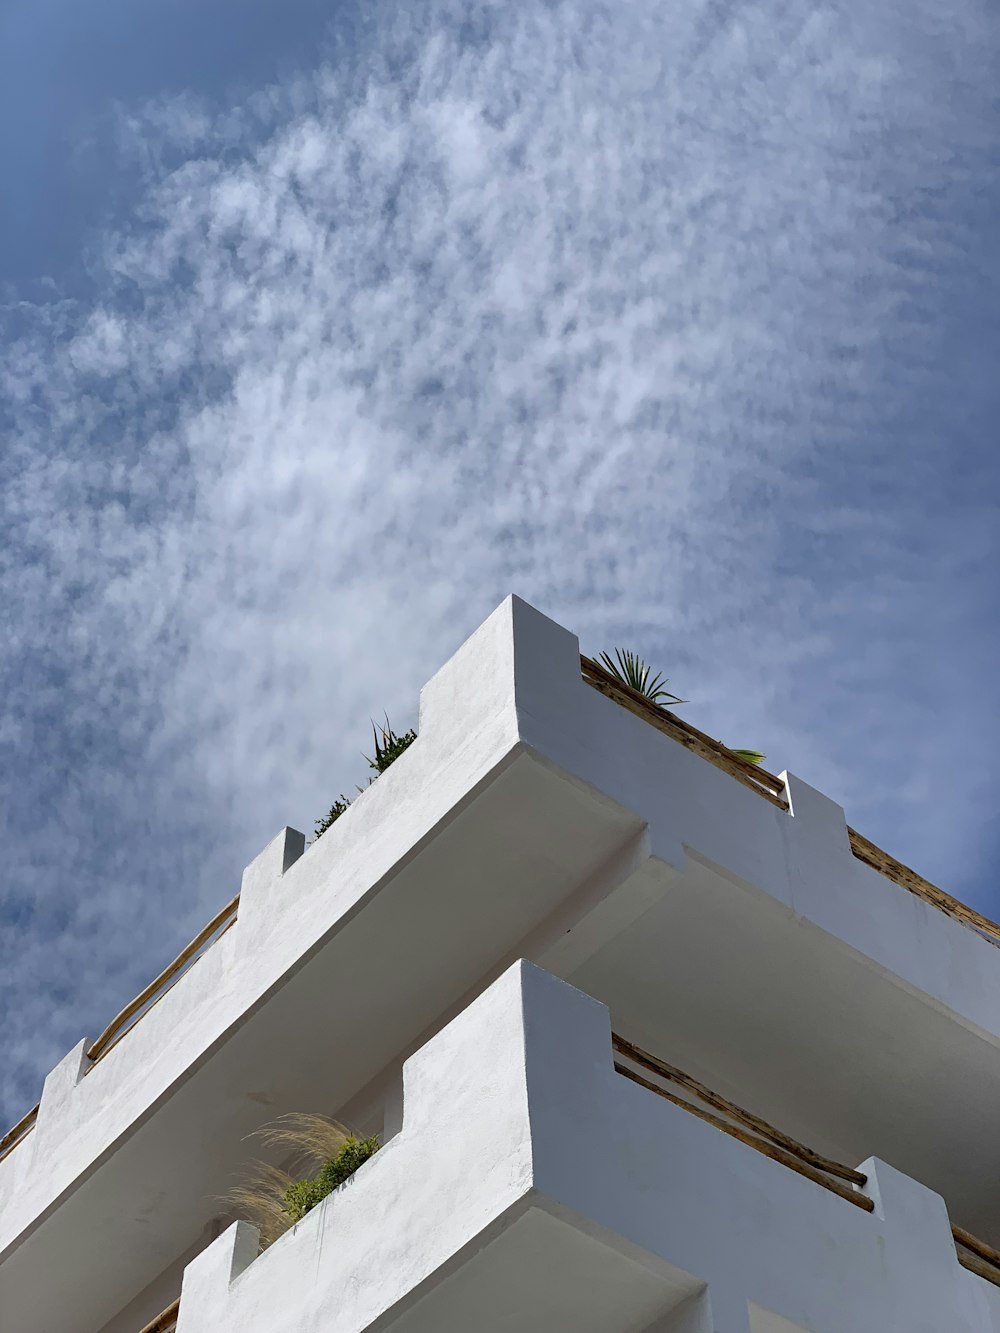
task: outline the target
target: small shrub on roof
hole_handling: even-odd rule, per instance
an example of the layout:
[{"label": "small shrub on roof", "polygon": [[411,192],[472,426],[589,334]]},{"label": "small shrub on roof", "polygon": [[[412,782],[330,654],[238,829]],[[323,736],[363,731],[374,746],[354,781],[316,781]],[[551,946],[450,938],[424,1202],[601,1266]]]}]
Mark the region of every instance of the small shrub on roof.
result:
[{"label": "small shrub on roof", "polygon": [[412,729],[399,736],[394,732],[386,716],[384,725],[376,726],[373,722],[374,756],[365,756],[366,760],[377,776],[383,773],[416,739],[416,732]]},{"label": "small shrub on roof", "polygon": [[349,807],[351,801],[342,794],[334,803],[325,817],[315,823],[315,832],[314,841],[323,835]]},{"label": "small shrub on roof", "polygon": [[[665,709],[669,705],[678,705],[688,702],[667,689],[667,678],[660,673],[653,674],[651,666],[635,653],[615,648],[613,658],[608,652],[601,652],[599,662],[611,675],[658,707]],[[755,765],[761,765],[767,756],[757,750],[727,747],[732,753]]]},{"label": "small shrub on roof", "polygon": [[[369,785],[391,765],[416,739],[416,731],[412,729],[401,734],[395,733],[386,715],[384,724],[373,724],[374,756],[363,756],[376,776],[369,779]],[[316,822],[313,842],[323,835],[350,807],[350,799],[342,793],[330,808],[326,816]],[[359,793],[365,789],[358,787]]]}]

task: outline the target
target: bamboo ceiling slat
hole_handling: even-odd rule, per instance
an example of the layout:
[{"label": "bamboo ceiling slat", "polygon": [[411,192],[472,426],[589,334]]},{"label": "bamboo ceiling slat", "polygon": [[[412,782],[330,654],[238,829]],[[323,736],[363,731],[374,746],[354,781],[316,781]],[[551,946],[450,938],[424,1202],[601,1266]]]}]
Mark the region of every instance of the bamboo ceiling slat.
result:
[{"label": "bamboo ceiling slat", "polygon": [[802,1175],[866,1211],[874,1211],[874,1202],[866,1195],[851,1187],[842,1180],[820,1171],[799,1156],[778,1146],[770,1140],[758,1137],[746,1130],[650,1081],[635,1071],[616,1061],[614,1066],[617,1072],[634,1082],[685,1110],[771,1159]]},{"label": "bamboo ceiling slat", "polygon": [[238,893],[199,933],[163,971],[137,996],[124,1007],[92,1045],[86,1054],[94,1063],[110,1050],[131,1019],[152,1000],[167,989],[178,976],[186,965],[223,924],[230,925],[235,918],[239,902]]},{"label": "bamboo ceiling slat", "polygon": [[140,1333],[171,1333],[175,1329],[179,1312],[180,1298],[177,1298],[174,1302],[140,1330]]},{"label": "bamboo ceiling slat", "polygon": [[40,1104],[36,1104],[31,1110],[24,1115],[20,1121],[0,1137],[0,1160],[23,1140],[34,1127]]},{"label": "bamboo ceiling slat", "polygon": [[976,1253],[967,1251],[957,1245],[957,1254],[958,1262],[965,1268],[995,1285],[1000,1286],[1000,1268],[989,1261],[985,1260]]},{"label": "bamboo ceiling slat", "polygon": [[621,1054],[692,1093],[714,1109],[738,1120],[748,1128],[801,1159],[818,1170],[828,1173],[858,1186],[862,1186],[867,1182],[864,1174],[817,1153],[777,1129],[766,1121],[723,1097],[681,1070],[650,1054],[617,1034],[613,1034],[613,1046]]},{"label": "bamboo ceiling slat", "polygon": [[[581,669],[584,680],[597,690],[757,792],[761,796],[783,809],[788,809],[782,779],[744,760],[718,741],[699,731],[669,711],[660,707],[630,687],[593,659],[581,655]],[[950,895],[849,827],[849,841],[854,856],[913,894],[1000,947],[1000,925]]]},{"label": "bamboo ceiling slat", "polygon": [[787,809],[784,784],[777,776],[739,756],[719,741],[698,730],[669,711],[658,706],[623,682],[593,659],[581,656],[582,677],[588,684],[739,781],[782,809]]},{"label": "bamboo ceiling slat", "polygon": [[952,918],[971,928],[995,945],[1000,946],[1000,925],[979,913],[932,883],[881,849],[854,829],[849,827],[848,832],[853,855],[891,880]]}]

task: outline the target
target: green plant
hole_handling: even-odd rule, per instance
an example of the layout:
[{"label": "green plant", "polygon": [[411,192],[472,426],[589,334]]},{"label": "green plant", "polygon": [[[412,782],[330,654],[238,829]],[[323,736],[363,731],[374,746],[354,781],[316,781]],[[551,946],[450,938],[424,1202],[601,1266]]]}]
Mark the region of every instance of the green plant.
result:
[{"label": "green plant", "polygon": [[727,747],[735,754],[748,762],[757,765],[761,765],[767,756],[756,750]]},{"label": "green plant", "polygon": [[380,1146],[378,1135],[364,1139],[348,1138],[336,1157],[326,1160],[320,1170],[313,1177],[293,1182],[286,1190],[284,1198],[284,1209],[293,1224],[298,1222],[314,1207],[334,1190],[347,1181],[362,1164],[374,1155]]},{"label": "green plant", "polygon": [[[395,733],[386,715],[384,724],[376,724],[372,721],[375,756],[364,756],[369,766],[378,777],[416,740],[416,731],[412,729],[402,734]],[[350,807],[351,801],[342,793],[323,818],[315,823],[314,841],[318,840]],[[374,781],[374,777],[369,779],[369,786]],[[357,787],[359,793],[365,788]]]},{"label": "green plant", "polygon": [[315,823],[315,840],[322,836],[350,806],[350,801],[342,794],[334,803],[326,816]]},{"label": "green plant", "polygon": [[394,732],[386,715],[384,725],[372,723],[375,753],[373,757],[364,756],[370,767],[380,776],[416,739],[416,732],[412,729],[399,736]]},{"label": "green plant", "polygon": [[[613,659],[606,651],[600,654],[599,662],[616,678],[660,708],[666,708],[668,704],[679,705],[690,701],[682,699],[666,689],[667,678],[660,674],[653,675],[651,667],[635,653],[615,648]],[[761,765],[767,756],[753,749],[742,749],[726,746],[733,753],[754,765]]]},{"label": "green plant", "polygon": [[329,1193],[347,1180],[380,1147],[378,1136],[360,1139],[344,1126],[322,1115],[295,1113],[280,1117],[252,1134],[269,1146],[292,1150],[291,1169],[283,1169],[258,1161],[252,1164],[243,1182],[230,1191],[227,1200],[239,1213],[258,1227],[262,1248],[269,1246]]},{"label": "green plant", "polygon": [[667,679],[659,673],[652,677],[652,668],[636,654],[616,648],[614,660],[606,651],[601,653],[600,660],[607,670],[622,682],[660,707],[665,707],[668,703],[679,704],[688,702],[666,689]]}]

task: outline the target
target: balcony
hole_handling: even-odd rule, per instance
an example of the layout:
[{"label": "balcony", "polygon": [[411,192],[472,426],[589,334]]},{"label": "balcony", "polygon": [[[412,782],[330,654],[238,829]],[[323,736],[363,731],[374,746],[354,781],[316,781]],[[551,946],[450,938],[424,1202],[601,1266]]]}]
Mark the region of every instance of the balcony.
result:
[{"label": "balcony", "polygon": [[608,1011],[601,1004],[530,964],[518,962],[409,1060],[404,1067],[404,1115],[400,1132],[346,1184],[261,1255],[252,1228],[238,1222],[190,1265],[185,1274],[176,1333],[298,1333],[312,1328],[347,1333],[376,1328],[415,1333],[467,1328],[488,1333],[543,1329],[548,1333],[799,1333],[881,1333],[896,1328],[918,1333],[996,1333],[1000,1328],[1000,1288],[960,1266],[945,1206],[939,1197],[876,1159],[861,1164],[865,1185],[833,1190],[616,1072]]},{"label": "balcony", "polygon": [[[396,1128],[402,1064],[516,958],[527,958],[606,1004],[623,1039],[680,1065],[731,1101],[752,1108],[829,1159],[854,1164],[874,1153],[946,1198],[953,1222],[995,1245],[1000,1243],[1000,1212],[993,1187],[1000,1161],[990,1110],[1000,1101],[1000,956],[984,922],[870,848],[847,826],[842,810],[796,777],[748,771],[693,728],[651,713],[582,663],[575,637],[514,598],[499,609],[421,692],[419,739],[322,840],[302,854],[302,837],[286,829],[246,870],[240,896],[203,945],[106,1038],[81,1042],[48,1077],[42,1097],[0,1159],[0,1308],[19,1333],[61,1332],[72,1308],[72,1333],[132,1333],[175,1298],[185,1264],[206,1247],[228,1186],[249,1152],[243,1136],[283,1111],[309,1108]],[[656,1097],[614,1075],[619,1095]],[[391,1161],[388,1146],[371,1165],[371,1175]]]}]

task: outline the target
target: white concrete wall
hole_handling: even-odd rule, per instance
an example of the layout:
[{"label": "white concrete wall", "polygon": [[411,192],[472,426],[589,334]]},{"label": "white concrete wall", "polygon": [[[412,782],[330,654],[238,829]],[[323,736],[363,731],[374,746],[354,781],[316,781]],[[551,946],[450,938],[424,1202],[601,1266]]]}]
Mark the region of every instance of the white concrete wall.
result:
[{"label": "white concrete wall", "polygon": [[912,1333],[983,1333],[994,1328],[990,1311],[996,1289],[959,1266],[943,1200],[874,1158],[861,1164],[877,1209],[871,1215],[615,1073],[609,1057],[610,1034],[607,1015],[569,987],[557,997],[552,980],[532,970],[526,980],[550,1018],[534,1028],[545,1036],[527,1044],[528,1082],[535,1156],[534,1187],[554,1205],[693,1274],[707,1282],[716,1333],[747,1333],[751,1305],[818,1333],[883,1333],[890,1328]]},{"label": "white concrete wall", "polygon": [[0,1262],[9,1245],[235,1025],[246,1012],[436,827],[475,792],[477,784],[523,744],[638,815],[649,826],[645,853],[680,866],[691,851],[769,895],[838,938],[1000,1047],[1000,951],[857,860],[850,852],[842,809],[792,776],[787,776],[792,815],[779,810],[590,688],[580,679],[577,638],[514,597],[500,607],[421,691],[419,741],[356,802],[346,818],[282,876],[289,830],[249,868],[238,922],[88,1076],[80,1042],[47,1081],[36,1130],[0,1163]]},{"label": "white concrete wall", "polygon": [[[480,1333],[517,1329],[573,1333],[596,1326],[609,1333],[645,1327],[680,1333],[997,1333],[1000,1291],[959,1267],[942,1199],[878,1161],[864,1163],[877,1209],[870,1214],[626,1080],[613,1070],[608,1013],[595,1001],[529,964],[518,963],[406,1064],[403,1131],[347,1184],[259,1258],[253,1229],[237,1223],[185,1271],[178,1333],[345,1333],[388,1326],[415,1333],[475,1328]],[[533,1264],[506,1237],[544,1214],[549,1223],[531,1222]],[[594,1276],[590,1287],[573,1268],[575,1253]],[[588,1321],[586,1307],[602,1305],[599,1325]]]},{"label": "white concrete wall", "polygon": [[412,747],[353,804],[350,813],[283,874],[289,829],[265,849],[245,874],[238,921],[89,1074],[81,1041],[48,1079],[35,1131],[0,1163],[0,1260],[15,1239],[164,1095],[341,919],[357,909],[371,891],[431,830],[473,794],[479,784],[518,744],[514,701],[514,661],[520,638],[531,638],[538,614],[508,599],[421,691],[419,737]]},{"label": "white concrete wall", "polygon": [[387,1310],[406,1297],[528,1194],[531,1184],[531,1147],[525,1072],[520,969],[513,969],[405,1064],[403,1129],[347,1183],[258,1259],[255,1230],[238,1222],[185,1270],[179,1333],[219,1333],[223,1330],[284,1330],[367,1328]]},{"label": "white concrete wall", "polygon": [[[839,939],[879,969],[995,1046],[1000,1042],[1000,956],[995,948],[852,857],[841,809],[793,777],[786,777],[792,813],[779,810],[591,689],[580,679],[577,639],[517,599],[509,599],[471,638],[421,692],[419,739],[318,844],[290,866],[288,834],[273,842],[248,870],[238,922],[90,1073],[78,1044],[47,1080],[36,1130],[0,1164],[0,1310],[4,1295],[4,1265],[24,1239],[35,1232],[199,1066],[211,1061],[223,1044],[340,924],[363,910],[390,876],[407,863],[515,757],[528,751],[565,784],[589,793],[598,815],[635,840],[621,845],[625,863],[650,858],[679,867],[695,855]],[[595,910],[605,889],[604,862],[595,860],[546,915],[524,923],[527,931],[566,930],[566,913],[578,910],[601,935]],[[611,1082],[621,1113],[662,1117],[628,1099],[636,1094]],[[490,903],[467,930],[489,932]],[[620,917],[643,910],[641,891],[634,902],[616,905]],[[502,950],[481,969],[485,978],[505,954]],[[389,1148],[370,1172],[388,1170]],[[159,1266],[177,1257],[194,1237],[188,1237]],[[760,1310],[776,1312],[761,1293]],[[854,1211],[831,1196],[828,1205]]]},{"label": "white concrete wall", "polygon": [[[286,829],[247,870],[239,920],[95,1067],[86,1072],[81,1043],[51,1076],[36,1130],[0,1166],[0,1304],[23,1333],[48,1333],[61,1320],[66,1298],[45,1279],[54,1266],[63,1272],[80,1333],[96,1333],[173,1265],[202,1232],[251,1149],[242,1138],[279,1111],[304,1106],[330,1111],[363,1101],[423,1033],[433,1030],[465,995],[476,992],[523,937],[564,927],[555,919],[564,906],[637,830],[639,821],[602,800],[599,820],[591,819],[592,795],[558,778],[526,755],[517,737],[516,680],[552,658],[545,645],[554,639],[565,649],[567,633],[522,603],[507,601],[421,693],[420,738],[323,839],[290,865],[295,835]],[[297,1036],[319,1020],[328,1053],[322,1088],[305,1044],[297,1067]],[[359,1048],[345,1015],[362,1014],[369,1039]],[[556,860],[548,851],[553,838],[565,848]]]},{"label": "white concrete wall", "polygon": [[[690,854],[765,892],[799,916],[835,936],[938,1007],[1000,1046],[1000,949],[860,861],[850,852],[844,809],[789,772],[783,775],[792,812],[783,811],[584,683],[561,651],[551,662],[546,680],[518,681],[518,721],[521,740],[570,773],[641,816],[648,826],[651,856],[681,868]],[[863,823],[863,812],[855,812],[854,823]]]}]

